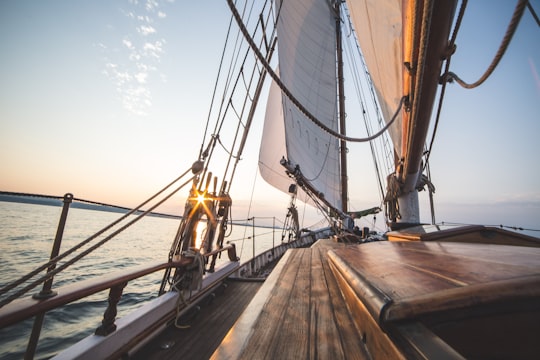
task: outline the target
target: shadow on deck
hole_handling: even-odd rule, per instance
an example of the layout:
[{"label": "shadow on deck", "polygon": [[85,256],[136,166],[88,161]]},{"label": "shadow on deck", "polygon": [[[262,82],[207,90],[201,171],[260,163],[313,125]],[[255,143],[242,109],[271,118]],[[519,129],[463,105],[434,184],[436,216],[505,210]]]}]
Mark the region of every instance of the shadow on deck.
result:
[{"label": "shadow on deck", "polygon": [[248,304],[262,284],[261,282],[238,281],[228,281],[215,292],[215,297],[211,295],[201,302],[198,308],[183,316],[178,322],[184,328],[176,328],[173,324],[169,327],[156,339],[152,341],[135,354],[132,359],[157,359],[161,360],[172,359],[208,359],[219,345],[224,337]]}]

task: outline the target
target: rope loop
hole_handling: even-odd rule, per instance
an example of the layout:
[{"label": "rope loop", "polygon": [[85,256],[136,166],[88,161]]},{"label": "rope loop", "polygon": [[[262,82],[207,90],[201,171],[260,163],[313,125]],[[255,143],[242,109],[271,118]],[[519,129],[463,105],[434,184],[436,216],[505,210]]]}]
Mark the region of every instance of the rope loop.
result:
[{"label": "rope loop", "polygon": [[513,15],[503,39],[495,56],[487,70],[484,73],[476,82],[470,84],[462,80],[459,76],[452,72],[448,72],[442,76],[442,80],[445,82],[451,82],[455,80],[461,87],[468,89],[472,89],[477,87],[483,83],[493,72],[502,58],[514,34],[521,19],[528,2],[527,0],[519,0],[514,11]]}]

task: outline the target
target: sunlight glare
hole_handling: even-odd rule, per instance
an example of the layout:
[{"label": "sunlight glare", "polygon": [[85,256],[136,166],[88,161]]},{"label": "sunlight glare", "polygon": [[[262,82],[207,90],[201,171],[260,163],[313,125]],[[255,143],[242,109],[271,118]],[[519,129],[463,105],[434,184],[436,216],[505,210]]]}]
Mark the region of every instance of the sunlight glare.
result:
[{"label": "sunlight glare", "polygon": [[205,197],[204,194],[198,194],[197,197],[197,201],[199,204],[204,202],[205,201]]},{"label": "sunlight glare", "polygon": [[197,249],[200,249],[202,245],[204,239],[206,235],[207,226],[207,222],[202,220],[198,222],[196,230],[196,240],[195,245]]}]

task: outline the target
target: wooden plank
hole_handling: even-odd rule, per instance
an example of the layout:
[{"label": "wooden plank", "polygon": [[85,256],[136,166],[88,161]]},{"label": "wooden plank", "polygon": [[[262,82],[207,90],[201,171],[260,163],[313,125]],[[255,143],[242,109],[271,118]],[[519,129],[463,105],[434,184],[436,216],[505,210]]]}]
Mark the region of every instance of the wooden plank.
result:
[{"label": "wooden plank", "polygon": [[[360,347],[361,342],[333,276],[329,271],[326,255],[326,249],[302,249],[302,259],[295,264],[290,265],[289,271],[296,271],[295,285],[291,290],[284,319],[278,324],[279,332],[265,344],[257,340],[251,339],[253,343],[268,347],[267,352],[272,353],[271,357],[294,358],[300,357],[311,358],[365,358],[366,352]],[[253,358],[252,350],[248,346],[244,353],[247,357]],[[266,311],[278,310],[273,303]],[[264,324],[258,323],[257,328],[263,328]],[[260,352],[255,354],[259,357]],[[347,345],[345,350],[343,344]],[[346,327],[338,326],[342,324]]]},{"label": "wooden plank", "polygon": [[290,258],[296,254],[293,250],[288,250],[281,259],[248,306],[228,333],[218,348],[212,356],[212,358],[219,359],[238,359],[243,349],[255,330],[258,319],[263,312],[265,306],[275,289],[277,283],[279,283],[281,276],[289,263]]},{"label": "wooden plank", "polygon": [[341,336],[337,327],[335,321],[332,303],[328,287],[327,275],[324,270],[323,263],[319,249],[311,249],[312,258],[311,267],[311,287],[309,293],[310,310],[309,329],[309,347],[308,358],[338,359],[345,357],[341,344]]},{"label": "wooden plank", "polygon": [[[324,277],[331,308],[333,312],[332,316],[339,336],[334,340],[334,344],[339,341],[340,347],[339,352],[342,356],[337,355],[334,357],[325,357],[338,359],[342,358],[353,359],[365,359],[369,358],[364,346],[361,335],[352,318],[350,310],[343,297],[342,292],[334,275],[333,274],[328,261],[327,248],[321,248],[318,253],[324,272]],[[322,356],[319,358],[326,358]]]},{"label": "wooden plank", "polygon": [[[363,359],[368,358],[357,329],[345,303],[338,285],[328,264],[327,252],[329,245],[307,249],[289,250],[287,261],[272,285],[271,291],[261,291],[266,297],[255,302],[265,304],[257,309],[258,314],[243,314],[243,320],[247,317],[249,321],[239,321],[223,341],[222,345],[212,357],[217,358],[266,359],[285,358],[289,359],[304,358],[340,358]],[[236,349],[234,352],[221,350],[230,348],[233,343]],[[247,311],[255,309],[250,306]]]},{"label": "wooden plank", "polygon": [[293,254],[288,259],[287,265],[283,271],[257,321],[256,326],[248,344],[242,353],[241,358],[252,359],[255,353],[259,359],[274,359],[283,357],[283,351],[291,351],[296,352],[296,357],[306,358],[307,353],[304,344],[306,338],[304,321],[307,317],[307,302],[304,302],[307,276],[305,269],[311,260],[309,249],[288,250]]}]

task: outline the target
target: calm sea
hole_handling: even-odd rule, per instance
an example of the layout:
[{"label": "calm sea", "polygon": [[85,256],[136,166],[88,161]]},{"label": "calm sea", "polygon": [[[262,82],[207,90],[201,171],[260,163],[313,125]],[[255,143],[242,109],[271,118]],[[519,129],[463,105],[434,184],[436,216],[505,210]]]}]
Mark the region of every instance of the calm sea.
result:
[{"label": "calm sea", "polygon": [[[61,207],[5,202],[0,201],[0,283],[2,287],[48,261],[61,211]],[[158,217],[146,217],[94,252],[55,277],[53,287],[115,271],[128,267],[167,259],[169,249],[178,227],[180,220]],[[91,334],[100,325],[103,313],[107,306],[108,290],[47,313],[45,319],[35,359],[48,358],[65,348]],[[119,218],[122,214],[92,210],[70,208],[62,244],[61,251],[69,249]],[[163,273],[159,272],[143,278],[130,282],[124,290],[122,298],[118,306],[118,318],[156,297]],[[0,359],[21,359],[24,354],[34,319],[29,320],[0,330]],[[226,239],[235,243],[242,262],[250,259],[253,254],[252,240],[252,227],[233,226],[231,235]],[[268,228],[255,228],[255,253],[257,254],[271,247],[273,242],[280,242],[281,234]],[[31,291],[29,295],[39,292],[39,287]]]}]

